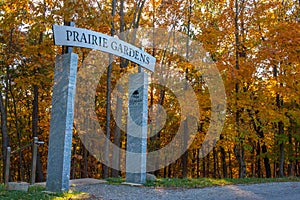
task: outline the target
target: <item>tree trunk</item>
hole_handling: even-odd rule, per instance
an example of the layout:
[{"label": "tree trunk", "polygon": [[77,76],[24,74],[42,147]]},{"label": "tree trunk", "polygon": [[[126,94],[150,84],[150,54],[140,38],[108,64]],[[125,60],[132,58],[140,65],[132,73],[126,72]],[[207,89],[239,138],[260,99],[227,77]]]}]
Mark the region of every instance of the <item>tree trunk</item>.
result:
[{"label": "tree trunk", "polygon": [[223,174],[223,178],[228,178],[227,166],[226,161],[226,153],[224,148],[222,147],[220,147],[221,155],[222,169]]},{"label": "tree trunk", "polygon": [[[34,92],[33,106],[32,119],[32,127],[33,137],[38,137],[38,101],[38,94],[39,96],[38,90],[38,86],[36,85],[33,86]],[[36,171],[36,182],[43,182],[44,180],[43,170],[42,168],[41,157],[39,151],[37,151]]]},{"label": "tree trunk", "polygon": [[243,143],[240,144],[235,146],[234,151],[235,154],[239,164],[239,178],[245,178],[246,176],[246,167],[245,163],[244,152]]},{"label": "tree trunk", "polygon": [[[295,174],[296,176],[300,176],[300,169],[299,164],[300,164],[298,160],[299,159],[296,159],[295,166]],[[300,142],[296,142],[296,149],[295,156],[298,157],[299,156]]]},{"label": "tree trunk", "polygon": [[256,171],[257,175],[258,178],[262,178],[261,173],[261,157],[260,159],[261,153],[261,148],[259,140],[257,143],[256,151],[257,163],[257,167]]},{"label": "tree trunk", "polygon": [[[258,157],[259,157],[257,161],[258,165],[258,177],[262,177],[261,168],[261,162],[260,157],[261,153],[260,153],[261,151],[263,155],[264,153],[263,161],[264,159],[264,164],[266,172],[266,176],[267,178],[271,178],[271,168],[268,156],[266,155],[268,151],[267,152],[267,147],[265,143],[264,142],[262,146],[260,146],[260,142],[258,142],[257,147],[257,148],[256,152]],[[262,126],[255,123],[253,116],[251,116],[252,120],[252,122],[254,129],[258,135],[260,139],[264,140],[264,133],[262,129]],[[261,123],[260,119],[257,119],[257,122],[260,124],[262,124]],[[260,113],[258,112],[260,111],[256,111],[256,114]]]},{"label": "tree trunk", "polygon": [[209,179],[210,175],[210,152],[206,157],[206,177],[208,177]]},{"label": "tree trunk", "polygon": [[133,19],[131,23],[130,28],[132,27],[134,28],[133,30],[133,34],[131,40],[131,42],[134,46],[136,39],[136,35],[138,27],[139,29],[139,24],[141,17],[142,11],[145,4],[146,0],[139,0],[134,13]]},{"label": "tree trunk", "polygon": [[[2,88],[1,86],[0,95],[0,103],[1,121],[2,141],[2,146],[3,166],[3,180],[5,180],[6,160],[7,151],[7,147],[10,147],[10,140],[8,135],[7,120],[7,115],[8,99],[8,95],[9,75],[9,66],[7,63],[6,68],[5,87],[5,101],[4,103],[2,92]],[[12,45],[13,33],[14,29],[13,28],[10,30],[9,47],[9,53],[12,53]]]},{"label": "tree trunk", "polygon": [[[111,54],[109,54],[109,64],[107,72],[107,83],[106,102],[106,136],[109,140],[110,138],[110,134],[111,108],[111,80],[112,68],[113,64],[112,63],[113,59],[113,55]],[[112,3],[112,10],[111,14],[112,18],[111,25],[111,36],[114,36],[115,34],[114,18],[116,11],[116,0],[113,0]],[[105,142],[105,162],[108,163],[109,163],[109,153],[110,147],[109,142]],[[108,166],[104,165],[103,166],[103,178],[108,178],[109,176],[109,170]]]},{"label": "tree trunk", "polygon": [[200,176],[200,154],[199,156],[200,153],[198,148],[197,153],[197,157],[196,158],[197,162],[196,160],[197,167],[196,172],[197,170],[197,178],[201,177]]},{"label": "tree trunk", "polygon": [[7,158],[6,160],[7,148],[8,146],[9,148],[10,142],[7,129],[7,116],[5,108],[3,101],[2,91],[0,91],[0,105],[1,119],[1,123],[2,141],[2,146],[3,164],[3,180],[5,180],[5,170],[6,170],[5,165]]},{"label": "tree trunk", "polygon": [[[120,17],[120,31],[119,38],[124,41],[125,41],[125,33],[124,35],[125,27],[124,10],[124,0],[120,0],[120,9],[119,13]],[[128,65],[128,60],[123,58],[120,58],[120,68],[126,68]]]},{"label": "tree trunk", "polygon": [[72,170],[71,171],[71,179],[75,179],[76,167],[77,159],[75,155],[77,155],[76,148],[77,150],[77,142],[78,142],[80,141],[76,141],[72,148],[73,148],[73,153],[71,165]]},{"label": "tree trunk", "polygon": [[215,148],[213,148],[213,178],[217,178],[217,153]]},{"label": "tree trunk", "polygon": [[[203,177],[206,177],[207,176],[206,171],[206,157],[208,156],[202,158],[202,165]],[[202,155],[204,155],[204,149],[202,149]]]},{"label": "tree trunk", "polygon": [[[284,140],[280,139],[282,140],[278,141],[279,145],[279,165],[279,175],[280,177],[284,177],[284,143],[285,143]],[[276,104],[279,110],[281,109],[283,105],[283,101],[282,98],[278,92],[276,95]],[[278,124],[278,135],[280,136],[284,135],[284,123],[281,121],[279,121]],[[274,66],[273,71],[273,75],[276,80],[278,76],[278,70],[277,66]],[[282,86],[282,83],[280,83],[280,86]]]},{"label": "tree trunk", "polygon": [[[15,125],[17,134],[18,144],[18,148],[21,148],[21,136],[22,136],[20,127],[19,126],[19,117],[18,117],[16,101],[12,89],[11,85],[12,81],[10,79],[9,84],[9,89],[13,105],[13,111],[15,119]],[[24,181],[24,172],[23,159],[23,155],[22,151],[19,151],[19,159],[18,176],[19,176],[17,180]]]},{"label": "tree trunk", "polygon": [[[119,126],[120,125],[122,124],[122,108],[123,100],[122,102],[123,89],[121,85],[118,85],[117,89],[118,93],[116,107],[116,124],[114,134],[114,143],[116,146],[121,148],[121,130]],[[120,168],[120,150],[117,150],[117,152],[113,152],[113,163],[114,161],[119,168]],[[112,177],[119,177],[120,175],[120,171],[116,169],[112,169]]]},{"label": "tree trunk", "polygon": [[[33,137],[38,137],[38,132],[39,110],[39,105],[38,98],[39,94],[38,92],[39,88],[38,85],[34,84],[33,86],[33,90],[34,96],[33,102],[32,121],[32,129]],[[44,181],[43,168],[42,170],[41,156],[39,152],[40,151],[37,151],[36,170],[36,178],[35,182],[42,182]],[[39,34],[39,38],[38,43],[41,44],[42,44],[43,40],[43,32],[42,30]],[[44,7],[44,11],[43,15],[45,19],[46,13],[46,4],[44,0],[43,3]],[[39,69],[37,69],[34,72],[34,76],[37,72],[38,74]]]},{"label": "tree trunk", "polygon": [[273,177],[276,178],[278,177],[277,162],[276,159],[273,163]]},{"label": "tree trunk", "polygon": [[[153,137],[154,146],[154,150],[156,151],[160,149],[161,147],[161,131],[157,131],[159,132]],[[162,106],[164,104],[165,96],[165,89],[160,89],[160,93],[158,102],[159,103],[157,104]],[[160,170],[161,169],[158,169],[153,172],[157,176],[159,176]],[[151,102],[153,106],[153,99],[151,99]],[[158,112],[157,114],[159,114]],[[158,166],[156,167],[158,168]]]},{"label": "tree trunk", "polygon": [[232,165],[231,156],[231,152],[229,151],[228,153],[229,165],[230,178],[233,178],[233,174]]},{"label": "tree trunk", "polygon": [[188,137],[187,139],[188,131],[188,125],[187,118],[184,122],[184,129],[185,133],[183,137],[184,137],[183,140],[183,148],[186,150],[182,156],[182,174],[183,178],[187,178],[188,174],[188,152],[187,145]]},{"label": "tree trunk", "polygon": [[[188,148],[187,148],[189,136],[188,135],[189,131],[188,128],[188,116],[186,116],[186,120],[184,122],[184,135],[183,148],[186,150],[182,157],[182,162],[183,178],[187,178],[188,170]],[[188,62],[189,58],[189,54],[190,48],[189,50],[190,34],[191,19],[192,9],[192,0],[187,0],[189,5],[188,10],[187,34],[186,47],[186,59]],[[188,82],[188,68],[186,68],[186,75],[185,73],[186,78],[186,82],[187,82]],[[187,90],[188,85],[186,83],[185,90]]]},{"label": "tree trunk", "polygon": [[255,159],[255,146],[253,143],[251,153],[251,171],[253,179],[255,176],[256,178],[255,162],[256,164]]},{"label": "tree trunk", "polygon": [[[280,160],[279,171],[279,175],[280,177],[284,177],[284,161],[285,157],[284,152],[284,141],[280,141]],[[284,133],[284,125],[282,121],[281,122],[280,121],[278,125],[279,131],[279,135],[283,135]]]},{"label": "tree trunk", "polygon": [[[267,178],[271,178],[271,168],[269,160],[270,159],[266,156],[264,156],[264,164],[266,172],[266,176]],[[267,147],[264,143],[262,146],[262,153],[265,154],[267,153]]]},{"label": "tree trunk", "polygon": [[[240,139],[240,141],[235,145],[234,150],[237,160],[239,164],[239,177],[241,178],[245,178],[246,176],[246,168],[244,154],[243,138],[240,137],[240,111],[238,105],[239,84],[239,83],[238,79],[237,81],[236,79],[235,89],[236,95],[236,114],[235,112],[236,118],[236,124],[237,134]],[[234,19],[235,25],[235,44],[236,52],[235,65],[237,72],[240,68],[239,63],[240,46],[239,35],[239,27],[238,23],[239,17],[239,12],[240,12],[238,0],[235,0],[235,21]]]},{"label": "tree trunk", "polygon": [[[297,122],[295,122],[295,120],[290,118],[290,123],[288,131],[288,144],[290,148],[289,147],[288,156],[289,160],[288,169],[288,176],[292,177],[295,176],[296,169],[295,168],[295,161],[297,157],[297,139],[292,137],[297,134]],[[292,102],[293,109],[294,108],[296,108],[298,106],[294,103],[296,102]]]}]

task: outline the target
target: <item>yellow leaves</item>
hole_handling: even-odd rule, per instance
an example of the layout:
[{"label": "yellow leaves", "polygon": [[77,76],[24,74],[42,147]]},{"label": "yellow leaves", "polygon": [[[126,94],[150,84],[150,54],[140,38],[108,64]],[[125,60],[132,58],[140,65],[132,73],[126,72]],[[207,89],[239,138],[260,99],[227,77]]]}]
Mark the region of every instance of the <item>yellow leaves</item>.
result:
[{"label": "yellow leaves", "polygon": [[120,16],[119,15],[115,15],[113,19],[114,23],[117,24],[120,20]]}]

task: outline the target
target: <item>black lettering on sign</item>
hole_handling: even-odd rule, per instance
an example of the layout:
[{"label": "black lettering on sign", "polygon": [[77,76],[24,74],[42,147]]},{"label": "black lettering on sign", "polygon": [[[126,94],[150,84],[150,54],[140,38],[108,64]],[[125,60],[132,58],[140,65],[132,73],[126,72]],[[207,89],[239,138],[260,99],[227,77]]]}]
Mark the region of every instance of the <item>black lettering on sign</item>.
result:
[{"label": "black lettering on sign", "polygon": [[128,51],[128,47],[126,46],[124,46],[124,54],[129,55]]},{"label": "black lettering on sign", "polygon": [[131,48],[129,48],[129,55],[130,57],[134,57],[134,50]]},{"label": "black lettering on sign", "polygon": [[97,36],[93,35],[92,36],[92,45],[98,45],[97,40]]},{"label": "black lettering on sign", "polygon": [[127,59],[140,65],[152,71],[154,70],[154,65],[151,61],[155,62],[155,58],[150,55],[144,51],[126,42],[112,37],[107,35],[88,30],[67,26],[63,26],[53,25],[53,29],[54,39],[55,45],[74,46],[95,49],[106,52],[107,53],[111,53]]},{"label": "black lettering on sign", "polygon": [[145,63],[145,59],[146,55],[142,54],[141,55],[141,60],[139,61],[143,61],[141,62]]},{"label": "black lettering on sign", "polygon": [[66,32],[67,34],[67,41],[70,41],[70,37],[72,36],[72,31],[67,30]]},{"label": "black lettering on sign", "polygon": [[79,33],[77,31],[73,31],[74,38],[73,36],[75,43],[76,41],[80,42],[78,36],[79,38]]},{"label": "black lettering on sign", "polygon": [[108,48],[108,42],[107,38],[103,38],[103,46],[104,48]]},{"label": "black lettering on sign", "polygon": [[114,50],[118,49],[117,48],[117,44],[114,40],[111,44],[111,48]]},{"label": "black lettering on sign", "polygon": [[119,46],[118,51],[122,53],[123,53],[123,48],[122,44],[119,44]]},{"label": "black lettering on sign", "polygon": [[147,55],[146,59],[146,63],[144,64],[149,64],[150,63],[150,59]]},{"label": "black lettering on sign", "polygon": [[88,34],[88,44],[92,43],[91,42],[91,36],[92,35]]},{"label": "black lettering on sign", "polygon": [[84,40],[84,43],[88,43],[87,42],[85,34],[82,34],[80,42],[83,42]]},{"label": "black lettering on sign", "polygon": [[139,60],[139,51],[135,50],[135,59],[138,60]]}]

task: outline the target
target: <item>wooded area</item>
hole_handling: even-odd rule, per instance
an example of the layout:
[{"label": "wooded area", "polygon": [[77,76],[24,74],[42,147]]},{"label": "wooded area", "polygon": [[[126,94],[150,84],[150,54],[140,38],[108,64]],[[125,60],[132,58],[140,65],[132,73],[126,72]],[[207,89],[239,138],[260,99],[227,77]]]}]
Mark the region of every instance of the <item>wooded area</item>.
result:
[{"label": "wooded area", "polygon": [[[210,94],[201,74],[183,58],[179,58],[172,52],[154,48],[145,48],[146,51],[157,58],[156,70],[163,72],[164,67],[177,68],[191,85],[197,96],[201,114],[196,138],[190,148],[179,160],[154,173],[161,177],[230,177],[234,178],[253,177],[267,177],[300,176],[300,0],[180,0],[176,1],[166,0],[45,0],[0,0],[0,43],[1,47],[0,62],[1,91],[0,96],[2,156],[0,171],[4,173],[6,149],[9,145],[12,151],[31,143],[35,136],[46,143],[39,147],[36,181],[44,181],[46,176],[47,158],[47,147],[50,125],[51,99],[55,56],[62,53],[61,47],[53,46],[52,29],[53,24],[63,25],[65,20],[74,21],[77,27],[85,28],[110,35],[115,35],[130,43],[135,44],[136,36],[130,38],[122,33],[127,30],[143,27],[167,28],[171,31],[177,31],[188,35],[190,40],[198,40],[209,54],[222,75],[227,97],[227,108],[226,119],[222,134],[211,152],[206,157],[201,158],[200,148],[210,123],[211,115]],[[118,58],[108,69],[108,73],[100,78],[95,106],[99,122],[114,143],[125,149],[126,135],[116,124],[113,114],[106,115],[107,109],[112,103],[106,100],[106,93],[110,94],[120,77],[134,68],[135,64]],[[180,107],[173,93],[167,88],[150,83],[149,94],[149,105],[160,104],[166,111],[167,117],[166,124],[157,134],[148,140],[148,152],[162,148],[171,141],[179,126],[180,118]],[[96,178],[125,175],[101,165],[86,149],[79,139],[78,131],[74,128],[71,170],[71,178],[91,177]],[[29,181],[31,165],[31,149],[27,148],[11,157],[11,179],[15,181]],[[80,48],[73,48],[78,55],[81,64],[91,50]],[[122,100],[122,88],[118,88],[121,94],[117,104],[118,108],[127,103]],[[187,59],[190,52],[186,52]]]}]

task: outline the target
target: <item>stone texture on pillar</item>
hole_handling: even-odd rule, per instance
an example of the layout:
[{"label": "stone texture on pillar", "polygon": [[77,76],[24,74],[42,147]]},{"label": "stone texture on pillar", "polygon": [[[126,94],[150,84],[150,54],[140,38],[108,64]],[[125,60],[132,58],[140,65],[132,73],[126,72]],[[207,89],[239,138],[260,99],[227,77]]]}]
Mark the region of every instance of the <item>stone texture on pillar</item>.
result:
[{"label": "stone texture on pillar", "polygon": [[74,105],[76,81],[78,59],[78,55],[73,53],[66,54],[57,56],[55,65],[54,82],[52,98],[52,106],[50,126],[50,133],[48,149],[48,160],[47,171],[46,190],[53,192],[61,192],[69,190],[70,170],[72,140],[72,134],[74,114]]},{"label": "stone texture on pillar", "polygon": [[133,74],[129,76],[129,103],[128,108],[127,129],[126,168],[126,182],[133,183],[142,184],[146,182],[146,162],[147,140],[147,130],[148,108],[148,75],[144,72]]}]

